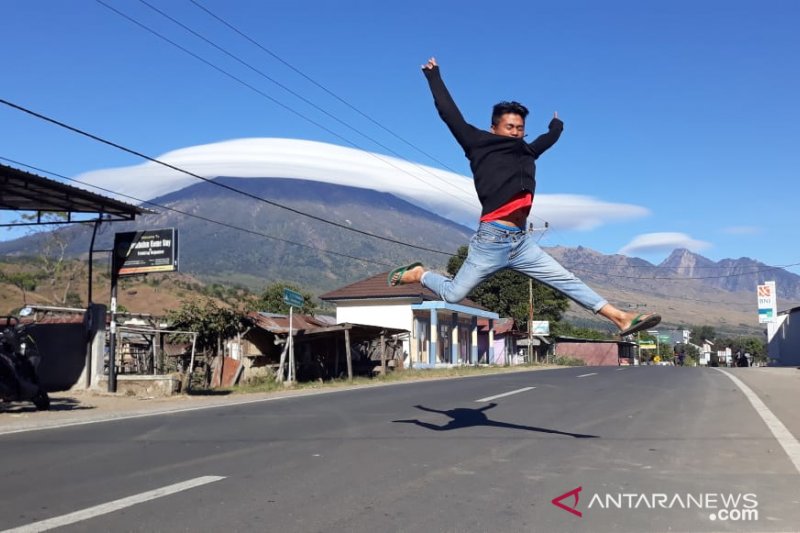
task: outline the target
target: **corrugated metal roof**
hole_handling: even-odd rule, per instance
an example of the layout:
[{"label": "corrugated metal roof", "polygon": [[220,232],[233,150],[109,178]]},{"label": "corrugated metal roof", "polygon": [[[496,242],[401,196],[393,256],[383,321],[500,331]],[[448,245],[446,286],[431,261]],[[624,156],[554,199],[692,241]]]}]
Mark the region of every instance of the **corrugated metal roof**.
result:
[{"label": "corrugated metal roof", "polygon": [[[513,331],[514,323],[513,318],[507,318],[500,318],[493,321],[493,326],[494,334],[505,334]],[[489,329],[489,319],[479,318],[477,322],[479,330],[486,333]]]},{"label": "corrugated metal roof", "polygon": [[142,208],[53,180],[0,163],[0,209],[7,210],[78,213],[100,213],[113,216],[124,220],[133,220],[136,215],[150,212]]},{"label": "corrugated metal roof", "polygon": [[[284,334],[289,332],[289,316],[270,313],[251,312],[247,314],[254,322],[259,327],[273,333],[280,333]],[[305,315],[297,313],[292,315],[292,329],[296,331],[299,330],[306,330],[329,326],[326,321],[318,320],[311,315]]]}]

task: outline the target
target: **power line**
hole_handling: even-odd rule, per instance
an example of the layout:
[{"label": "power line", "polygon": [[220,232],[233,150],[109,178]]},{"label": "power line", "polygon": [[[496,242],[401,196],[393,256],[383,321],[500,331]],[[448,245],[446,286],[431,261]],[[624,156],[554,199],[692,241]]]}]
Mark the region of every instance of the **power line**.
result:
[{"label": "power line", "polygon": [[[143,4],[192,34],[279,87],[329,117],[400,158],[415,166],[438,180],[443,181],[440,176],[428,169],[412,161],[406,159],[399,153],[341,119],[265,73],[218,44],[161,10],[154,6],[146,0],[138,0]],[[451,194],[446,190],[437,189],[468,205],[473,205],[463,199]],[[472,190],[466,190],[462,188],[462,192],[470,194]],[[382,127],[377,121],[371,120],[376,124]],[[451,171],[458,174],[458,172],[447,167]],[[440,164],[446,167],[446,165],[434,159]],[[391,133],[389,129],[383,128]],[[327,89],[322,88],[331,94]],[[355,111],[360,112],[351,106]]]},{"label": "power line", "polygon": [[372,260],[324,249],[271,235],[253,230],[184,211],[151,201],[143,200],[133,196],[78,180],[50,171],[46,170],[11,159],[1,156],[0,160],[6,161],[16,165],[22,166],[36,171],[61,178],[65,180],[93,188],[108,193],[121,196],[139,202],[171,211],[179,214],[208,222],[239,231],[301,247],[308,248],[319,252],[382,266],[393,266],[379,261]]},{"label": "power line", "polygon": [[[601,273],[603,276],[639,280],[694,280],[717,279],[737,277],[779,270],[800,265],[800,263],[795,263],[782,266],[770,266],[756,271],[717,275],[713,276],[698,276],[694,277],[690,276],[683,277],[667,276],[629,276]],[[570,269],[591,274],[599,272],[596,270],[587,269],[580,267],[575,267],[575,264],[570,263],[568,267]],[[668,268],[670,267],[659,267],[661,268]]]},{"label": "power line", "polygon": [[[213,18],[233,31],[308,81],[346,106],[405,144],[438,164],[454,173],[459,173],[446,164],[416,145],[399,135],[353,105],[305,73],[283,58],[254,39],[220,16],[216,14],[196,0],[188,0]],[[546,222],[543,218],[531,213],[530,216],[539,220]]]},{"label": "power line", "polygon": [[39,113],[25,107],[0,98],[0,103],[8,106],[73,132],[136,156],[227,190],[250,198],[291,212],[305,217],[366,236],[424,251],[451,256],[456,254],[415,245],[387,237],[385,237],[339,223],[289,207],[253,194],[205,177],[121,145]]},{"label": "power line", "polygon": [[[356,148],[363,150],[360,146],[287,105],[259,90],[247,82],[210,62],[141,22],[100,0],[95,1],[113,12],[163,40],[257,93],[267,99],[336,137],[346,143]],[[402,158],[398,153],[343,121],[264,73],[170,16],[144,1],[139,1],[194,35],[252,70],[309,105],[387,150]],[[365,153],[425,184],[471,207],[472,203],[453,194],[449,191],[436,186],[409,172],[377,154],[364,150]],[[408,162],[439,180],[444,181],[441,177],[415,163]]]},{"label": "power line", "polygon": [[458,172],[414,144],[399,135],[353,105],[320,83],[315,80],[287,61],[236,27],[231,23],[216,14],[196,0],[188,0],[193,4],[224,25],[272,57],[346,106],[396,138],[443,167],[457,174]]}]

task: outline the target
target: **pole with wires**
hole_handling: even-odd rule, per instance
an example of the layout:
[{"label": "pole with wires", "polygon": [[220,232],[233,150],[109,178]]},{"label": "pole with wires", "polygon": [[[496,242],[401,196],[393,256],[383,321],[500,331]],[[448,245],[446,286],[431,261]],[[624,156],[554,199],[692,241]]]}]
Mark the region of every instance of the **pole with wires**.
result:
[{"label": "pole with wires", "polygon": [[[528,333],[528,356],[529,362],[534,362],[538,363],[538,353],[533,357],[531,357],[533,353],[533,333],[532,335],[533,327],[533,289],[532,278],[529,278],[529,310]],[[529,223],[529,232],[533,233],[533,223]]]}]

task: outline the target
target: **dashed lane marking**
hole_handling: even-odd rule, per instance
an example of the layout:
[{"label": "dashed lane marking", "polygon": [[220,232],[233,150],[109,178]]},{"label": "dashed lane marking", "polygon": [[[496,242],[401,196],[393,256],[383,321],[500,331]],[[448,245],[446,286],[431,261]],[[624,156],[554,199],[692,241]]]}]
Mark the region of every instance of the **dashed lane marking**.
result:
[{"label": "dashed lane marking", "polygon": [[524,388],[492,396],[476,400],[476,402],[486,402],[491,401],[495,399],[501,398],[535,389],[535,387],[526,387]]},{"label": "dashed lane marking", "polygon": [[137,494],[57,517],[2,531],[0,533],[29,533],[45,531],[93,518],[142,503],[224,479],[224,476],[203,476],[157,489]]}]

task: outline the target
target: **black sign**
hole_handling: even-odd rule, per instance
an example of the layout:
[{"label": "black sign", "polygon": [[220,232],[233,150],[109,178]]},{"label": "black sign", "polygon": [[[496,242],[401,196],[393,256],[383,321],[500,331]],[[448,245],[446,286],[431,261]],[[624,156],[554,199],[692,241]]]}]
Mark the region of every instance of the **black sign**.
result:
[{"label": "black sign", "polygon": [[177,231],[172,227],[171,229],[150,230],[120,233],[115,234],[113,261],[113,267],[119,276],[156,272],[176,271],[178,267]]}]

